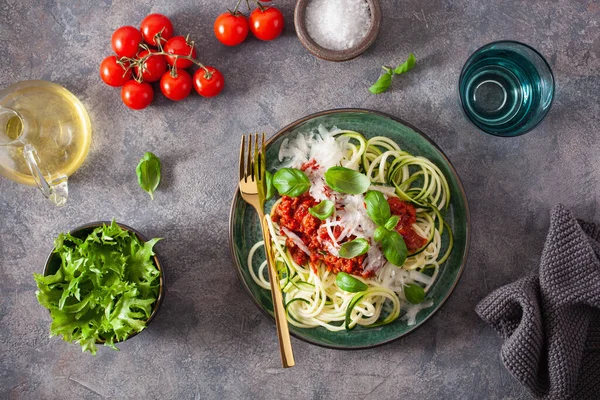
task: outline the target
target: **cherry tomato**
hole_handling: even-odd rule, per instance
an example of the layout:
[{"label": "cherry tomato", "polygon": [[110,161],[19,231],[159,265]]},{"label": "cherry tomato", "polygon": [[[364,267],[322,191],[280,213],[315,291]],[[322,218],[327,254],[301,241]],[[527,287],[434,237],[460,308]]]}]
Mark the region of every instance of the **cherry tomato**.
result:
[{"label": "cherry tomato", "polygon": [[272,6],[265,9],[264,11],[259,8],[255,9],[249,16],[249,21],[250,29],[256,38],[266,41],[272,40],[278,37],[284,29],[284,17],[280,10]]},{"label": "cherry tomato", "polygon": [[247,17],[240,13],[233,14],[230,12],[226,12],[217,17],[214,24],[214,32],[217,39],[226,46],[234,46],[238,45],[244,41],[248,35],[249,27]]},{"label": "cherry tomato", "polygon": [[150,14],[143,19],[140,29],[142,33],[144,41],[150,45],[157,46],[157,44],[154,38],[157,33],[161,33],[161,37],[166,41],[173,36],[173,27],[172,23],[169,18],[161,14]]},{"label": "cherry tomato", "polygon": [[[175,36],[168,40],[168,41],[164,46],[164,51],[170,54],[185,56],[196,57],[196,51],[194,47],[187,43],[186,38],[182,36]],[[193,64],[192,61],[185,59],[178,59],[176,63],[176,67],[182,69],[190,67]],[[175,56],[165,56],[168,64],[172,66],[175,62]]]},{"label": "cherry tomato", "polygon": [[146,108],[152,101],[154,96],[154,92],[150,84],[145,82],[139,83],[133,79],[126,82],[123,87],[121,93],[121,97],[124,104],[128,107],[135,110],[140,110]]},{"label": "cherry tomato", "polygon": [[138,29],[132,26],[123,26],[114,31],[111,41],[112,47],[116,54],[120,57],[128,57],[133,58],[137,54],[139,45],[142,41],[142,34]]},{"label": "cherry tomato", "polygon": [[123,84],[131,78],[132,74],[131,69],[124,70],[127,66],[123,67],[117,63],[117,56],[109,56],[102,61],[100,65],[100,75],[102,80],[107,84],[111,86],[118,87],[123,86]]},{"label": "cherry tomato", "polygon": [[182,100],[188,96],[192,89],[192,79],[189,74],[184,70],[177,70],[177,77],[173,77],[170,72],[166,72],[162,77],[160,83],[161,90],[164,95],[171,100],[178,101]]},{"label": "cherry tomato", "polygon": [[222,74],[216,68],[209,66],[205,66],[209,73],[208,73],[202,68],[198,69],[194,74],[194,88],[198,94],[204,97],[212,97],[217,95],[223,90],[224,84],[224,78]]},{"label": "cherry tomato", "polygon": [[[144,63],[142,70],[142,75],[143,81],[150,82],[154,82],[160,80],[162,76],[167,69],[166,61],[163,55],[153,55],[148,58]],[[146,49],[138,54],[138,58],[141,59],[149,53]],[[135,68],[137,77],[139,76],[140,68],[136,66]],[[152,53],[156,53],[156,50],[151,50]]]}]

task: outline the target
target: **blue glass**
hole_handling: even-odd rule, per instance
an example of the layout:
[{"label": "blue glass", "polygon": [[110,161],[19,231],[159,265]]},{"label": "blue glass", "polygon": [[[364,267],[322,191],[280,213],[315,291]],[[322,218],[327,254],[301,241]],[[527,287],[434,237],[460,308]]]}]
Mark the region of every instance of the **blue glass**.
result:
[{"label": "blue glass", "polygon": [[552,72],[546,60],[534,49],[527,45],[512,41],[501,41],[488,44],[479,49],[469,57],[462,70],[459,82],[459,90],[462,107],[466,115],[478,128],[490,134],[507,137],[518,136],[531,130],[544,118],[550,108],[554,92],[554,80]]}]

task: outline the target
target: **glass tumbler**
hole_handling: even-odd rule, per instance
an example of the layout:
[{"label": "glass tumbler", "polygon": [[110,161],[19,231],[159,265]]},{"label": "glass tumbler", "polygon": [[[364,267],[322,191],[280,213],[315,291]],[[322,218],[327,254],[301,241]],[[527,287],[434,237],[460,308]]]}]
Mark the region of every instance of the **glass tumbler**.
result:
[{"label": "glass tumbler", "polygon": [[496,136],[509,137],[521,135],[533,129],[545,116],[550,108],[554,93],[554,78],[550,67],[542,55],[528,45],[513,41],[499,41],[490,43],[480,48],[471,55],[463,67],[459,81],[459,93],[463,111],[472,123],[485,132]]}]

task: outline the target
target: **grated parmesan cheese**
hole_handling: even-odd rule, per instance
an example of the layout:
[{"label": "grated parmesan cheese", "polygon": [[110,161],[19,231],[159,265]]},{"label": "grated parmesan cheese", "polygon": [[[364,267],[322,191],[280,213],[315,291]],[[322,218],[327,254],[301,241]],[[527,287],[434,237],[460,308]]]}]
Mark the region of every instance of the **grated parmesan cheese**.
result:
[{"label": "grated parmesan cheese", "polygon": [[416,324],[416,316],[421,310],[429,308],[433,305],[433,300],[428,300],[418,304],[412,304],[406,301],[404,305],[405,314],[399,319],[407,321],[407,325],[411,326]]},{"label": "grated parmesan cheese", "polygon": [[293,138],[284,140],[281,145],[279,153],[279,161],[283,162],[284,159],[288,159],[281,167],[299,168],[308,160],[313,159],[325,170],[336,165],[339,165],[343,157],[343,149],[340,142],[335,140],[335,136],[340,130],[335,127],[328,131],[323,125],[319,125],[317,132],[299,133]]},{"label": "grated parmesan cheese", "polygon": [[299,248],[308,255],[310,255],[310,251],[309,249],[300,238],[300,237],[285,227],[282,226],[281,228],[285,235]]}]

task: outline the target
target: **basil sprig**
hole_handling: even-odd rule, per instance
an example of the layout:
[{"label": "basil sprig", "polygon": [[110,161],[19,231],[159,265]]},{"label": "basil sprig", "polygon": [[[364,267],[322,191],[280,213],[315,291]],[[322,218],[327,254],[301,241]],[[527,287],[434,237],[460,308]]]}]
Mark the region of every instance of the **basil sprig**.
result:
[{"label": "basil sprig", "polygon": [[281,168],[273,175],[273,184],[281,196],[284,195],[291,197],[297,197],[305,193],[310,188],[311,184],[309,179],[303,171],[293,168]]},{"label": "basil sprig", "polygon": [[146,152],[139,162],[136,168],[136,172],[139,186],[150,195],[151,199],[153,199],[153,194],[160,182],[161,176],[161,163],[159,158],[151,152]]},{"label": "basil sprig", "polygon": [[397,266],[402,266],[407,258],[408,252],[406,245],[402,236],[398,232],[390,230],[386,230],[386,232],[381,242],[383,253],[386,259],[391,263]]},{"label": "basil sprig", "polygon": [[366,209],[369,216],[377,225],[381,226],[385,225],[391,216],[390,206],[381,192],[373,190],[366,193],[365,198]]},{"label": "basil sprig", "polygon": [[333,202],[329,200],[323,200],[318,204],[308,209],[309,213],[317,218],[321,220],[325,220],[332,215],[335,208],[335,206]]},{"label": "basil sprig", "polygon": [[332,167],[327,170],[324,175],[327,185],[332,189],[340,193],[359,194],[366,192],[371,183],[367,176],[352,169],[344,167],[336,166],[337,167]]},{"label": "basil sprig", "polygon": [[392,216],[389,204],[381,192],[377,191],[368,191],[365,196],[366,211],[369,216],[378,227],[375,231],[374,236],[375,241],[381,243],[384,256],[391,263],[397,266],[402,266],[408,255],[408,251],[405,242],[401,235],[394,229],[399,220],[398,216]]},{"label": "basil sprig", "polygon": [[384,238],[387,235],[388,231],[384,226],[378,226],[375,231],[374,234],[374,240],[377,242],[381,242]]},{"label": "basil sprig", "polygon": [[347,273],[343,272],[339,272],[336,277],[336,283],[339,288],[347,292],[360,292],[364,291],[368,289],[368,285],[358,279]]},{"label": "basil sprig", "polygon": [[387,91],[391,85],[394,76],[403,74],[413,69],[416,63],[416,58],[411,51],[407,60],[403,63],[399,65],[395,68],[384,66],[382,67],[384,72],[373,85],[369,87],[369,91],[373,94],[379,94]]},{"label": "basil sprig", "polygon": [[399,75],[407,72],[413,69],[416,63],[416,59],[415,55],[411,52],[409,55],[407,60],[403,63],[397,66],[394,70],[394,75]]},{"label": "basil sprig", "polygon": [[394,230],[394,229],[397,225],[400,219],[400,217],[395,215],[393,216],[391,216],[384,225],[385,229],[390,230]]},{"label": "basil sprig", "polygon": [[388,67],[383,67],[384,73],[382,73],[376,82],[370,87],[369,86],[369,91],[373,94],[379,94],[387,91],[391,85],[393,76],[393,71]]},{"label": "basil sprig", "polygon": [[339,257],[349,259],[362,255],[368,252],[370,247],[369,243],[366,239],[362,238],[357,238],[353,240],[342,244],[339,250]]},{"label": "basil sprig", "polygon": [[420,285],[413,283],[404,286],[404,294],[407,300],[408,301],[413,304],[419,304],[424,301],[425,297],[425,291]]}]

